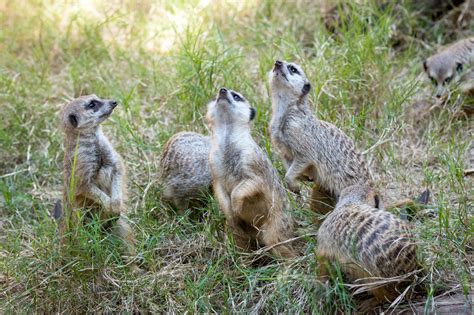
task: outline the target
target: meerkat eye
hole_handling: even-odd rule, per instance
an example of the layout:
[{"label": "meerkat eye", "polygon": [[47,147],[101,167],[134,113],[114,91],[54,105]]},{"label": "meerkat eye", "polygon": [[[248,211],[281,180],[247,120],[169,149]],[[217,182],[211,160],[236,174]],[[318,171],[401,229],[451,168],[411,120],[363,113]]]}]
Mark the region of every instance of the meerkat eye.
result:
[{"label": "meerkat eye", "polygon": [[237,102],[243,101],[242,100],[242,98],[238,95],[234,93],[231,95],[233,95],[233,99]]},{"label": "meerkat eye", "polygon": [[298,70],[293,66],[292,65],[288,65],[288,69],[291,73],[296,74],[298,74]]},{"label": "meerkat eye", "polygon": [[437,84],[437,80],[434,78],[430,78],[432,84],[436,86]]},{"label": "meerkat eye", "polygon": [[463,69],[463,65],[460,63],[458,63],[456,69],[456,70],[458,73],[462,72]]},{"label": "meerkat eye", "polygon": [[453,76],[449,76],[451,77],[447,77],[444,81],[445,84],[451,83],[449,82],[452,80]]},{"label": "meerkat eye", "polygon": [[93,109],[100,104],[99,103],[99,102],[95,100],[92,100],[87,106],[88,109]]}]

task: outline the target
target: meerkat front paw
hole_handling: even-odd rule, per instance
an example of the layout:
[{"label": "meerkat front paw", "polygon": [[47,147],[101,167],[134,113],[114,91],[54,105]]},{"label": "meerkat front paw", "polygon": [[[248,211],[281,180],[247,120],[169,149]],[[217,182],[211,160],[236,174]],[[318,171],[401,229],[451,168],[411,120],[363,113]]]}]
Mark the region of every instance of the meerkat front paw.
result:
[{"label": "meerkat front paw", "polygon": [[110,202],[108,209],[111,214],[113,215],[117,215],[117,216],[121,214],[123,207],[123,203],[121,199],[115,198],[117,199],[111,199]]}]

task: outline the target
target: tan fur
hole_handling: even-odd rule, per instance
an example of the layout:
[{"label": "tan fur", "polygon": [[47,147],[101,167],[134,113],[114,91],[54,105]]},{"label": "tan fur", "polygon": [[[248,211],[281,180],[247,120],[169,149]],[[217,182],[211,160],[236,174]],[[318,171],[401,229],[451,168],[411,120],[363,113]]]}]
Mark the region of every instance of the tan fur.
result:
[{"label": "tan fur", "polygon": [[[337,261],[350,282],[363,278],[362,283],[368,283],[377,280],[401,276],[406,276],[418,268],[416,257],[416,246],[408,224],[386,211],[374,208],[376,202],[374,190],[367,186],[355,185],[344,189],[334,211],[330,213],[319,229],[317,240],[317,254],[322,263]],[[404,278],[403,281],[388,284],[371,291],[378,300],[392,299],[398,296],[404,284],[410,278]],[[378,279],[363,279],[375,276]]]},{"label": "tan fur", "polygon": [[174,135],[165,145],[160,163],[160,175],[164,190],[163,195],[164,199],[174,204],[177,209],[181,213],[190,206],[196,206],[200,204],[199,199],[203,197],[203,193],[208,192],[211,187],[212,181],[209,166],[210,138],[194,132],[181,132]]},{"label": "tan fur", "polygon": [[135,255],[134,240],[131,228],[127,221],[126,214],[126,206],[127,196],[125,167],[120,156],[114,149],[103,133],[100,124],[109,117],[116,105],[115,101],[101,99],[94,95],[89,95],[77,98],[63,107],[61,113],[61,123],[65,136],[64,146],[65,150],[64,161],[63,213],[60,222],[60,233],[63,238],[69,230],[70,224],[76,220],[75,209],[84,207],[93,211],[100,211],[102,218],[116,218],[115,230],[128,246],[128,255]]},{"label": "tan fur", "polygon": [[423,64],[425,72],[436,88],[436,96],[440,97],[447,92],[449,85],[455,82],[466,82],[461,89],[468,92],[473,88],[472,84],[473,70],[468,68],[474,62],[474,37],[470,37],[459,41],[446,47],[439,52],[425,60]]},{"label": "tan fur", "polygon": [[356,149],[354,143],[345,133],[332,124],[316,119],[311,112],[307,103],[308,96],[310,89],[310,84],[303,70],[296,64],[276,60],[274,68],[270,75],[270,79],[272,103],[272,118],[270,126],[271,140],[287,170],[285,177],[286,183],[291,191],[299,194],[298,180],[311,180],[315,182],[312,194],[313,198],[312,205],[313,210],[322,213],[326,213],[332,208],[342,189],[355,184],[370,184],[371,180],[366,164],[360,153]]},{"label": "tan fur", "polygon": [[210,163],[214,192],[226,217],[227,224],[232,230],[237,246],[247,250],[257,243],[267,246],[274,246],[271,251],[275,256],[291,257],[295,256],[293,250],[289,244],[275,245],[290,238],[293,230],[293,223],[289,212],[289,206],[285,190],[280,181],[276,171],[272,166],[267,156],[252,138],[250,124],[255,112],[241,95],[231,90],[221,89],[216,101],[211,102],[208,107],[207,119],[211,129],[211,144]]}]

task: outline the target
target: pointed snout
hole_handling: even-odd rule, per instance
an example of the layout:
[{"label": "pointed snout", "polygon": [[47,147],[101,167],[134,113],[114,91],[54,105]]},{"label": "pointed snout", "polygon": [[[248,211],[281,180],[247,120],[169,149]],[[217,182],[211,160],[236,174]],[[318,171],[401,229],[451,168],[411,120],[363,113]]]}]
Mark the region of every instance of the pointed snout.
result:
[{"label": "pointed snout", "polygon": [[274,71],[281,69],[281,68],[283,64],[283,62],[279,60],[276,60],[274,64],[273,72]]},{"label": "pointed snout", "polygon": [[117,107],[118,104],[117,101],[113,100],[111,100],[109,101],[112,108],[113,110],[116,106]]},{"label": "pointed snout", "polygon": [[435,94],[436,98],[440,98],[445,94],[446,90],[446,89],[443,85],[437,87],[436,92]]},{"label": "pointed snout", "polygon": [[227,98],[228,90],[225,88],[220,88],[218,95],[217,100],[225,100],[223,99],[227,100]]}]

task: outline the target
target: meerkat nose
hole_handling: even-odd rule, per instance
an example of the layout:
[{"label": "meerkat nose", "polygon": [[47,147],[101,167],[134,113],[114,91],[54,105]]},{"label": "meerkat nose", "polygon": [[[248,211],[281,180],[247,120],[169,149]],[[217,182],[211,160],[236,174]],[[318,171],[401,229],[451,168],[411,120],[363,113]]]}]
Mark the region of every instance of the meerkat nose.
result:
[{"label": "meerkat nose", "polygon": [[114,108],[118,105],[117,101],[113,100],[110,102],[113,108]]},{"label": "meerkat nose", "polygon": [[283,61],[277,60],[275,62],[275,67],[281,67],[283,63],[281,62]]},{"label": "meerkat nose", "polygon": [[226,94],[227,93],[227,89],[225,88],[221,88],[219,92],[221,95]]}]

